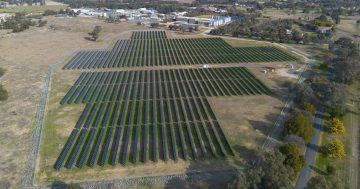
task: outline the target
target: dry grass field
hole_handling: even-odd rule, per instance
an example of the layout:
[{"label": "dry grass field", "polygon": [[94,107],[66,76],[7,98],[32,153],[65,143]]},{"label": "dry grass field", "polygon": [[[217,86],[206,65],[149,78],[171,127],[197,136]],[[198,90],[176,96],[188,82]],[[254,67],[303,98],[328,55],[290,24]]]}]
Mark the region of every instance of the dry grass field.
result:
[{"label": "dry grass field", "polygon": [[[100,20],[89,18],[60,18],[48,17],[48,26],[41,28],[32,28],[23,32],[14,34],[3,32],[0,35],[0,66],[6,69],[6,74],[0,78],[0,81],[9,92],[9,99],[4,102],[0,102],[0,115],[1,119],[0,126],[0,154],[0,188],[18,188],[23,175],[24,168],[26,164],[26,159],[29,148],[28,143],[32,129],[36,110],[36,106],[39,100],[39,96],[45,74],[50,65],[56,63],[68,51],[75,48],[99,48],[108,36],[137,27],[125,23],[117,24],[108,24]],[[101,25],[103,28],[102,36],[98,42],[89,41],[84,39],[95,25]]]},{"label": "dry grass field", "polygon": [[296,19],[301,18],[304,20],[311,20],[321,15],[322,14],[312,12],[308,13],[303,13],[303,11],[301,10],[297,10],[294,12],[293,12],[289,9],[281,9],[283,10],[275,9],[269,9],[269,8],[263,10],[262,15],[265,17],[270,17],[270,18],[275,20],[278,19]]}]

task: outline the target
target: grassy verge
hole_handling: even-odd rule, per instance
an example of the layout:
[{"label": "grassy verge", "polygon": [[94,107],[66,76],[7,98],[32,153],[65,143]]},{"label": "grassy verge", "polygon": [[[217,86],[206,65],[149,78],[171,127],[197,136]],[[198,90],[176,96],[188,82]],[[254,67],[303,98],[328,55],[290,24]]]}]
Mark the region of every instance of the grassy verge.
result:
[{"label": "grassy verge", "polygon": [[196,17],[198,18],[202,18],[207,19],[212,16],[218,16],[221,14],[203,14],[205,15],[200,15]]},{"label": "grassy verge", "polygon": [[272,44],[268,42],[264,42],[252,40],[235,39],[225,38],[223,38],[225,42],[226,41],[229,44],[234,47],[238,47],[255,46],[269,46]]},{"label": "grassy verge", "polygon": [[325,156],[319,153],[316,158],[316,167],[325,173],[327,165],[331,165],[335,166],[336,170],[336,177],[343,183],[346,188],[348,188],[352,185],[351,172],[354,169],[351,169],[352,165],[351,161],[352,147],[351,139],[352,139],[354,127],[356,127],[359,119],[358,115],[359,113],[357,104],[352,101],[357,98],[358,93],[357,88],[358,84],[357,82],[347,87],[347,96],[346,100],[347,104],[346,111],[347,112],[343,119],[346,129],[346,133],[343,135],[336,135],[325,132],[322,131],[319,144],[321,146],[330,142],[332,139],[337,138],[341,140],[345,144],[346,156],[341,159],[333,159]]}]

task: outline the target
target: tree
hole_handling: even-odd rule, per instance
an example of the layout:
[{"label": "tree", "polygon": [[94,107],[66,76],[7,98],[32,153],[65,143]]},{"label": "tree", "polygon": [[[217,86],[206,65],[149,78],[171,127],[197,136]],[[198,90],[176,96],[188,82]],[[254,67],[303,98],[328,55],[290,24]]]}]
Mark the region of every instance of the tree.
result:
[{"label": "tree", "polygon": [[341,140],[337,139],[334,139],[333,141],[327,144],[323,147],[323,152],[328,156],[335,159],[340,159],[344,157],[346,155],[344,145]]},{"label": "tree", "polygon": [[311,41],[310,37],[308,33],[305,33],[303,36],[303,44],[307,44]]},{"label": "tree", "polygon": [[283,133],[284,136],[295,134],[293,135],[297,135],[302,138],[305,142],[309,142],[312,137],[314,133],[314,129],[313,128],[310,120],[305,115],[301,114],[296,114],[298,115],[291,116],[285,123]]},{"label": "tree", "polygon": [[287,143],[286,145],[280,146],[279,151],[285,156],[284,165],[290,166],[294,171],[292,177],[292,178],[296,178],[296,177],[303,166],[304,167],[306,164],[306,160],[304,156],[300,154],[300,151],[298,146],[294,143]]},{"label": "tree", "polygon": [[336,118],[332,118],[328,124],[326,126],[327,131],[331,133],[338,134],[344,134],[346,129],[345,128],[344,124],[340,119]]},{"label": "tree", "polygon": [[298,103],[305,102],[312,102],[316,100],[315,94],[314,91],[310,85],[311,84],[305,83],[303,84],[301,84],[289,85],[288,90],[296,95],[295,97],[295,101]]},{"label": "tree", "polygon": [[304,188],[307,189],[342,189],[344,188],[341,184],[337,179],[336,177],[330,177],[329,179],[325,179],[325,177],[321,175],[317,175],[319,176],[312,177],[307,184],[308,185]]},{"label": "tree", "polygon": [[302,40],[303,37],[301,32],[295,29],[292,31],[292,36],[293,40],[297,42],[297,43]]},{"label": "tree", "polygon": [[285,165],[283,163],[285,160],[284,156],[276,150],[275,152],[266,152],[259,155],[256,159],[258,160],[255,164],[251,165],[246,173],[246,184],[248,189],[288,189],[292,188],[291,181],[292,176],[293,172],[292,168]]},{"label": "tree", "polygon": [[308,112],[314,115],[316,113],[316,109],[314,105],[308,102],[304,102],[300,104],[299,107],[299,108]]},{"label": "tree", "polygon": [[92,32],[88,34],[92,37],[93,41],[97,41],[97,40],[99,37],[99,33],[101,32],[102,28],[101,26],[95,26]]},{"label": "tree", "polygon": [[38,22],[38,27],[42,27],[46,25],[47,24],[47,20],[41,20],[41,18]]},{"label": "tree", "polygon": [[1,84],[0,87],[0,101],[4,101],[8,99],[8,93]]},{"label": "tree", "polygon": [[158,28],[159,27],[159,23],[152,23],[149,25],[153,28]]}]

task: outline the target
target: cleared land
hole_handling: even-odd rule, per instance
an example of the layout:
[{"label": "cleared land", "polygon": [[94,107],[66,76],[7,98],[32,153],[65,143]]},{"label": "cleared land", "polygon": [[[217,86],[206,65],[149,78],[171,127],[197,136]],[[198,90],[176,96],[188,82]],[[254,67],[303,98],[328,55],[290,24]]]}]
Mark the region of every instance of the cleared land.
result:
[{"label": "cleared land", "polygon": [[[1,146],[0,153],[3,154],[0,158],[1,169],[0,170],[0,182],[11,188],[20,188],[21,181],[26,163],[26,159],[29,148],[28,144],[33,127],[33,123],[37,104],[39,100],[39,96],[42,86],[43,78],[50,65],[55,63],[61,59],[65,53],[74,48],[99,48],[108,36],[112,36],[124,31],[139,28],[122,22],[121,26],[114,24],[108,24],[100,20],[89,18],[80,18],[82,17],[68,19],[49,17],[45,17],[48,22],[48,26],[41,28],[32,28],[20,33],[8,33],[0,34],[0,64],[2,68],[7,69],[5,75],[0,78],[1,82],[9,93],[9,100],[0,103],[0,116],[2,119],[0,125],[0,140]],[[95,43],[84,39],[95,25],[102,25],[103,31],[100,37],[100,41]],[[51,87],[55,87],[54,83]]]}]

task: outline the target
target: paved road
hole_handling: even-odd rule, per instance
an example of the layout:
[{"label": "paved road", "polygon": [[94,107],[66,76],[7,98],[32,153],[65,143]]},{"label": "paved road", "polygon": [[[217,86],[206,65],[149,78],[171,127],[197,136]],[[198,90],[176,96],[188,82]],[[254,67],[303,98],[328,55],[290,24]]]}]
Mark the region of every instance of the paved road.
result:
[{"label": "paved road", "polygon": [[323,117],[325,107],[321,106],[316,113],[315,117],[313,121],[313,127],[315,130],[315,134],[307,146],[305,157],[307,161],[307,164],[301,171],[294,189],[303,189],[306,185],[311,176],[312,168],[315,162],[315,156],[319,149],[318,144],[318,143],[320,136],[322,125],[324,120]]}]

